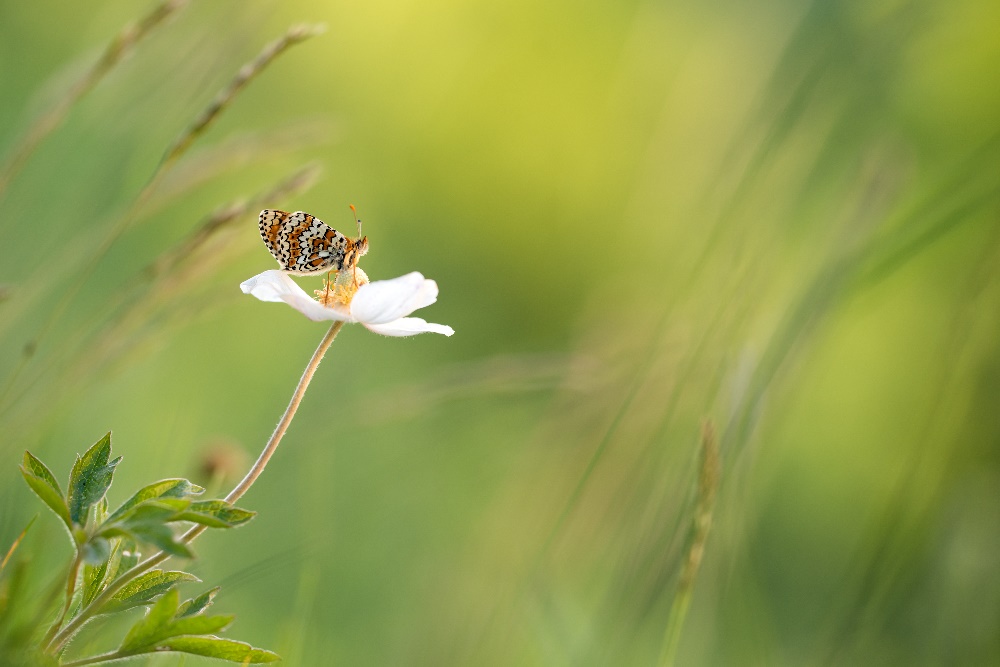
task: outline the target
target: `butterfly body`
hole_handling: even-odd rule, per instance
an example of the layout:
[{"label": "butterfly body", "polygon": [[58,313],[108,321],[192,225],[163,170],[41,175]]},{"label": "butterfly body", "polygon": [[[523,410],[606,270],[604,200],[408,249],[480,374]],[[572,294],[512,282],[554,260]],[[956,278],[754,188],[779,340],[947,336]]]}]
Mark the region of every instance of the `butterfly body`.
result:
[{"label": "butterfly body", "polygon": [[350,272],[355,269],[359,258],[368,252],[368,237],[349,238],[307,213],[300,211],[293,213],[268,209],[260,211],[259,230],[267,248],[279,264],[282,271],[294,275],[315,275],[340,271],[346,267]]}]

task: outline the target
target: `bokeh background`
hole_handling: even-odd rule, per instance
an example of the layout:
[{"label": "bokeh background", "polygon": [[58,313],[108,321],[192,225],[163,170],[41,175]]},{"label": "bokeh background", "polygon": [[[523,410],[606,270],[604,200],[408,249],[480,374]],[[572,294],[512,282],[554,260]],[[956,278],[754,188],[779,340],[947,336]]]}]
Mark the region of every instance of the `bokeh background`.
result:
[{"label": "bokeh background", "polygon": [[[113,504],[154,478],[190,476],[225,492],[265,443],[325,326],[239,293],[239,281],[275,265],[257,235],[256,212],[265,206],[309,211],[343,231],[354,229],[348,204],[357,204],[372,246],[361,266],[375,279],[419,270],[440,283],[440,301],[420,315],[455,327],[456,336],[389,339],[349,326],[334,344],[272,464],[241,504],[261,514],[244,529],[200,538],[192,571],[223,590],[215,607],[238,615],[230,635],[279,652],[293,665],[655,665],[660,660],[696,505],[702,423],[714,424],[722,462],[712,526],[678,646],[677,665],[998,664],[1000,647],[1000,5],[989,0],[496,2],[443,0],[346,2],[194,0],[153,31],[73,107],[11,177],[0,197],[0,538],[3,549],[41,512],[20,551],[36,561],[39,586],[70,558],[65,536],[19,478],[17,463],[28,448],[64,478],[74,457],[111,428],[115,452],[125,457],[109,496]],[[0,156],[8,158],[36,119],[56,108],[117,32],[156,6],[150,0],[0,4]],[[165,150],[264,45],[301,21],[327,24],[326,33],[293,47],[257,76],[136,205]],[[122,628],[96,624],[73,645],[80,655],[115,644]],[[211,664],[193,657],[157,656],[150,664]],[[206,220],[242,202],[228,223],[205,229]]]}]

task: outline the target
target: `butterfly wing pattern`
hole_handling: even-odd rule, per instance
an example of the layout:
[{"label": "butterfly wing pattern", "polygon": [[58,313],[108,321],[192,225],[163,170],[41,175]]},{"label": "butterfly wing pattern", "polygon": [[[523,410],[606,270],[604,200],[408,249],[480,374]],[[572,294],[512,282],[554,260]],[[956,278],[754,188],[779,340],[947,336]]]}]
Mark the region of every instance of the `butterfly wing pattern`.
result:
[{"label": "butterfly wing pattern", "polygon": [[314,275],[343,269],[346,258],[355,264],[360,253],[355,250],[355,242],[341,234],[310,214],[300,211],[293,213],[270,209],[261,211],[259,218],[260,233],[269,251],[279,263],[281,270],[294,275]]}]

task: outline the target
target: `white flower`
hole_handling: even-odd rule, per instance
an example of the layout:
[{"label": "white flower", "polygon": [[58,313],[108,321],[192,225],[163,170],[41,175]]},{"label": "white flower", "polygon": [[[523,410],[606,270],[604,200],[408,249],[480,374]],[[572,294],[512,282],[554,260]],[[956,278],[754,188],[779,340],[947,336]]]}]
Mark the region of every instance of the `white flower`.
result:
[{"label": "white flower", "polygon": [[358,268],[360,286],[355,293],[325,299],[326,305],[312,298],[285,273],[278,270],[265,271],[241,283],[242,291],[266,302],[285,302],[313,321],[335,320],[360,323],[370,330],[388,336],[409,336],[426,332],[432,332],[450,336],[455,332],[450,326],[428,323],[424,319],[406,316],[418,309],[432,304],[437,300],[438,290],[436,282],[426,278],[417,271],[389,280],[368,282],[362,271]]}]

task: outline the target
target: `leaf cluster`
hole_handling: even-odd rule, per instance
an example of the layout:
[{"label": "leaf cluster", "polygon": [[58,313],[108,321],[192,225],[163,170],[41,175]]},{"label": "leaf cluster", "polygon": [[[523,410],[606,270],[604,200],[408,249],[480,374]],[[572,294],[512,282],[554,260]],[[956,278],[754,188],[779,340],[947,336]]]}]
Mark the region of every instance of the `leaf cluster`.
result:
[{"label": "leaf cluster", "polygon": [[[183,478],[165,479],[143,487],[111,512],[106,497],[121,457],[111,458],[111,433],[107,434],[75,460],[65,493],[50,469],[30,452],[26,452],[20,470],[29,487],[55,513],[70,536],[75,552],[67,584],[64,611],[41,643],[49,644],[47,660],[58,657],[64,642],[54,642],[62,623],[83,615],[78,622],[94,616],[116,614],[138,607],[151,607],[146,616],[133,626],[116,652],[88,659],[87,665],[152,652],[179,651],[245,663],[270,662],[278,659],[277,654],[214,635],[230,625],[232,616],[203,616],[219,589],[214,588],[182,603],[175,587],[183,582],[200,580],[187,572],[150,569],[140,563],[140,548],[152,547],[160,554],[188,558],[194,555],[182,530],[193,525],[224,529],[244,525],[256,515],[221,499],[199,499],[205,490]],[[70,622],[63,631],[74,627]]]}]

